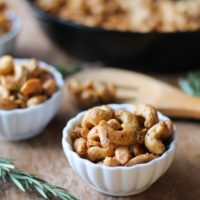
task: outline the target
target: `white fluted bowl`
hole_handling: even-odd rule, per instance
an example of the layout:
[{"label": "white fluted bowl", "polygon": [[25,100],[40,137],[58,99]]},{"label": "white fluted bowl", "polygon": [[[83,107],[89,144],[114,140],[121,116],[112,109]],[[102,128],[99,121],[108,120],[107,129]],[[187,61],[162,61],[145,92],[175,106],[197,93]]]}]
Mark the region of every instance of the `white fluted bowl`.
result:
[{"label": "white fluted bowl", "polygon": [[13,53],[13,52],[17,37],[21,29],[21,21],[16,17],[14,13],[10,12],[8,12],[7,15],[8,19],[11,21],[12,25],[11,30],[7,33],[6,33],[1,36],[0,37],[0,55],[10,54]]},{"label": "white fluted bowl", "polygon": [[[37,135],[42,132],[42,131],[50,121],[54,117],[58,110],[61,100],[64,83],[62,76],[55,68],[43,62],[38,62],[42,69],[43,68],[48,69],[53,75],[56,81],[58,87],[58,91],[53,94],[48,100],[40,104],[29,108],[9,110],[0,110],[0,141],[13,141],[27,139]],[[27,62],[27,59],[15,59],[15,64],[22,64]]]},{"label": "white fluted bowl", "polygon": [[[166,152],[159,157],[149,162],[144,164],[140,164],[130,167],[122,167],[124,166],[116,167],[109,167],[93,163],[86,159],[81,158],[77,153],[73,151],[72,146],[71,134],[73,130],[73,128],[80,124],[81,121],[85,112],[81,112],[75,117],[69,121],[63,131],[63,136],[62,143],[65,154],[73,170],[87,182],[95,189],[100,192],[108,195],[117,196],[127,196],[136,194],[140,193],[144,191],[148,188],[165,173],[171,164],[174,157],[177,142],[177,138],[174,127],[174,130],[173,138]],[[124,109],[129,111],[133,110],[134,105],[126,104],[110,104],[109,106],[115,110]],[[167,120],[169,119],[160,113],[158,113],[160,121]]]}]

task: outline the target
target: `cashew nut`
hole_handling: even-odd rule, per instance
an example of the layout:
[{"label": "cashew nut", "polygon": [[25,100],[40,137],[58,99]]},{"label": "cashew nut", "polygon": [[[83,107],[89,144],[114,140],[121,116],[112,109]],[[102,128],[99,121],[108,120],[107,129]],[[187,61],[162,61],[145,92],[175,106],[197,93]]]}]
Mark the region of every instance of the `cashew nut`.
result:
[{"label": "cashew nut", "polygon": [[20,89],[20,91],[23,95],[28,96],[35,94],[39,94],[42,90],[42,85],[40,80],[38,79],[30,79],[24,83]]},{"label": "cashew nut", "polygon": [[87,153],[88,159],[92,161],[96,161],[104,159],[106,157],[110,157],[114,156],[114,147],[111,145],[110,145],[106,147],[100,147],[96,146],[88,148]]},{"label": "cashew nut", "polygon": [[146,153],[146,154],[139,155],[135,157],[130,160],[129,161],[126,165],[127,166],[133,166],[139,164],[146,163],[158,157],[159,156],[157,156],[153,154]]},{"label": "cashew nut", "polygon": [[106,157],[103,161],[103,163],[102,164],[106,166],[115,167],[116,166],[120,166],[120,164],[116,158],[114,157]]},{"label": "cashew nut", "polygon": [[145,145],[143,145],[136,143],[130,146],[130,150],[134,156],[139,156],[137,155],[145,154],[147,151],[144,146]]},{"label": "cashew nut", "polygon": [[120,120],[122,123],[122,128],[131,127],[135,128],[134,129],[138,127],[139,127],[139,123],[137,117],[131,113],[125,110],[117,110],[119,111],[115,111],[115,115],[116,119]]},{"label": "cashew nut", "polygon": [[14,69],[13,58],[10,56],[2,56],[0,59],[0,74],[3,75],[8,75],[12,73]]},{"label": "cashew nut", "polygon": [[107,123],[109,126],[115,130],[118,130],[122,128],[121,125],[117,120],[118,119],[110,119]]},{"label": "cashew nut", "polygon": [[31,73],[35,71],[37,68],[38,70],[39,63],[37,62],[39,61],[33,58],[29,60],[26,64],[26,70],[27,68],[30,73]]},{"label": "cashew nut", "polygon": [[45,92],[48,96],[50,96],[57,91],[57,85],[54,79],[50,79],[46,80],[43,84],[43,88]]},{"label": "cashew nut", "polygon": [[8,98],[10,94],[9,90],[3,86],[1,84],[0,87],[0,98]]},{"label": "cashew nut", "polygon": [[115,151],[115,155],[116,159],[121,165],[125,165],[131,158],[132,157],[128,149],[128,147],[124,146],[119,146],[121,147],[117,147]]},{"label": "cashew nut", "polygon": [[76,152],[82,157],[86,156],[87,152],[86,139],[85,139],[81,137],[76,139],[75,139],[73,147]]},{"label": "cashew nut", "polygon": [[149,151],[153,153],[158,155],[162,154],[165,150],[165,146],[163,143],[163,141],[167,139],[172,135],[173,131],[173,126],[171,121],[162,121],[160,122],[149,129],[145,137],[145,145]]},{"label": "cashew nut", "polygon": [[18,106],[14,99],[6,98],[2,99],[0,99],[0,109],[9,110],[16,109]]},{"label": "cashew nut", "polygon": [[145,105],[145,104],[143,105],[138,105],[134,108],[133,113],[137,116],[143,118],[144,118],[144,127],[149,128],[150,128],[157,123],[158,123],[158,118],[156,110],[151,106],[149,105]]},{"label": "cashew nut", "polygon": [[90,129],[91,128],[94,126],[98,125],[98,123],[102,120],[108,120],[112,118],[113,116],[113,110],[107,106],[102,106],[99,108],[93,108],[88,110],[85,114],[82,121],[82,127],[85,127]]},{"label": "cashew nut", "polygon": [[109,141],[117,145],[128,145],[134,142],[135,140],[135,129],[132,127],[124,127],[124,129],[122,130],[114,130],[109,126],[105,120],[102,120],[99,124],[99,132],[107,137]]},{"label": "cashew nut", "polygon": [[47,100],[47,96],[43,95],[38,95],[40,96],[35,96],[29,99],[28,99],[27,103],[27,107],[31,107],[42,103]]}]

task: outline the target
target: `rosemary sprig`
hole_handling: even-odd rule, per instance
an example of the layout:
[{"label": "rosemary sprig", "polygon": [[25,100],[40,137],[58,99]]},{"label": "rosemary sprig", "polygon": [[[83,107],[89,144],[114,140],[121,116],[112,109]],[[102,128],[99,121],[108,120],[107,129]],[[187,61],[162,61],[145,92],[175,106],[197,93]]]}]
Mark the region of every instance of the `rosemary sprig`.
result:
[{"label": "rosemary sprig", "polygon": [[181,79],[179,80],[179,84],[183,91],[187,93],[188,95],[195,96],[200,96],[200,71],[195,71],[197,72],[190,72],[186,78],[185,79]]},{"label": "rosemary sprig", "polygon": [[53,185],[39,178],[33,174],[27,173],[15,167],[12,159],[2,158],[0,156],[0,181],[5,182],[11,182],[19,189],[24,192],[29,191],[34,191],[40,195],[45,199],[69,200],[77,200],[77,198],[72,195],[67,191],[59,187]]},{"label": "rosemary sprig", "polygon": [[63,76],[64,78],[77,72],[81,70],[82,69],[82,65],[80,63],[76,62],[77,63],[72,63],[65,65],[57,65],[56,67],[59,72],[60,70],[60,72]]}]

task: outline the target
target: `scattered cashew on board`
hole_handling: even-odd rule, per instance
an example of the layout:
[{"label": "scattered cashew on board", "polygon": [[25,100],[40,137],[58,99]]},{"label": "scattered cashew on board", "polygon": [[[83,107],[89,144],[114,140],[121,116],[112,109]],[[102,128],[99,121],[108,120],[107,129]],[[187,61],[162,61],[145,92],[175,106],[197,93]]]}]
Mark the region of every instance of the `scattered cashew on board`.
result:
[{"label": "scattered cashew on board", "polygon": [[117,88],[117,99],[119,99],[121,103],[126,103],[139,104],[144,103],[153,105],[153,106],[164,114],[173,117],[183,118],[200,119],[200,98],[196,97],[189,96],[180,90],[168,84],[150,77],[143,74],[125,70],[110,68],[94,68],[92,69],[86,69],[72,76],[68,77],[67,82],[71,79],[75,79],[83,81],[86,80],[92,80],[98,82],[108,82],[116,84]]}]

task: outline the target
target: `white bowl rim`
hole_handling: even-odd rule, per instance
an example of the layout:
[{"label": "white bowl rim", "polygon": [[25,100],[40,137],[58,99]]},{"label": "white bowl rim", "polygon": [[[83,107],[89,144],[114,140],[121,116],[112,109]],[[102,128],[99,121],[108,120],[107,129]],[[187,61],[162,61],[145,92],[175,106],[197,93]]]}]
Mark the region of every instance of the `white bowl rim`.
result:
[{"label": "white bowl rim", "polygon": [[[64,129],[63,130],[63,135],[62,142],[64,150],[66,147],[68,151],[76,159],[80,159],[84,164],[88,165],[93,168],[102,168],[106,170],[116,171],[119,170],[124,170],[129,171],[138,168],[147,167],[154,164],[154,163],[158,163],[161,160],[165,159],[171,153],[176,150],[177,140],[178,140],[176,132],[176,128],[174,125],[173,130],[173,138],[168,148],[162,155],[157,158],[154,159],[147,163],[139,164],[133,166],[127,167],[123,166],[111,167],[94,163],[84,158],[82,158],[75,152],[73,150],[71,146],[67,141],[66,139],[67,137],[67,130],[71,128],[71,123],[77,121],[77,119],[83,116],[83,114],[87,111],[83,111],[81,112],[73,118],[68,121]],[[118,107],[118,105],[120,110],[120,107],[127,107],[132,108],[136,105],[132,104],[108,104],[108,106],[113,107]],[[170,119],[161,113],[159,111],[158,114],[159,118],[164,118],[167,119],[165,120]]]},{"label": "white bowl rim", "polygon": [[11,21],[12,25],[11,29],[6,33],[0,36],[0,45],[2,45],[10,40],[11,40],[17,36],[20,31],[22,26],[22,22],[21,21],[14,13],[15,12],[10,11],[6,13],[7,16],[10,21]]},{"label": "white bowl rim", "polygon": [[[50,101],[57,98],[57,96],[61,93],[64,86],[64,81],[61,74],[56,68],[51,65],[50,65],[45,62],[39,61],[39,65],[43,68],[47,69],[51,72],[55,79],[58,87],[59,87],[58,91],[57,91],[46,101],[40,104],[27,108],[19,108],[11,110],[6,110],[0,109],[0,116],[1,114],[6,115],[11,115],[15,113],[21,114],[29,112],[34,110],[38,110],[42,107],[49,103],[49,101]],[[16,63],[24,63],[31,59],[23,58],[15,58],[14,61]]]}]

